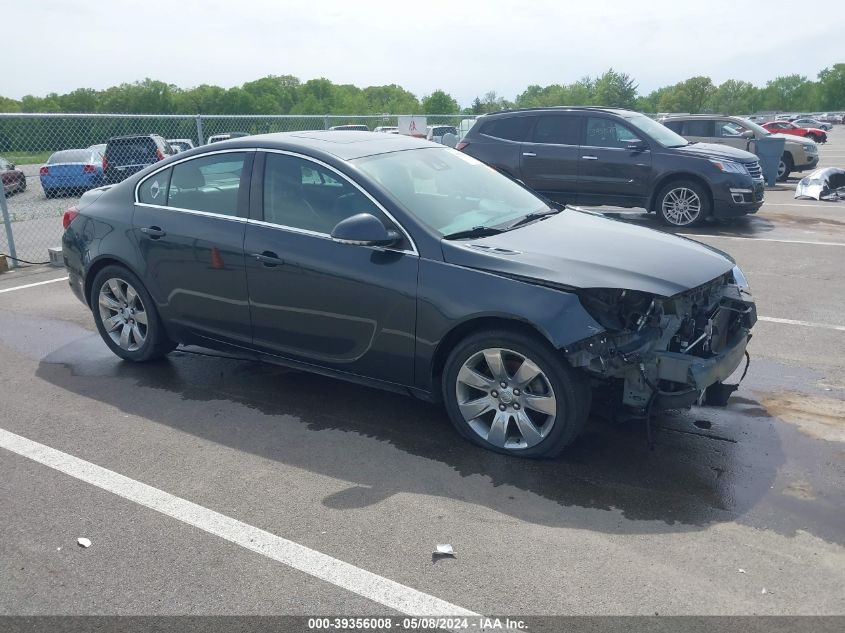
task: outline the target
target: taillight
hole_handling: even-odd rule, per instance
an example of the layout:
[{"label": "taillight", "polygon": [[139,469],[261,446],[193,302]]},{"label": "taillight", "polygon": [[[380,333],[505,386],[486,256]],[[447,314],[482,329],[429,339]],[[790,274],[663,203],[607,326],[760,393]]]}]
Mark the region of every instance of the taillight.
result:
[{"label": "taillight", "polygon": [[165,156],[161,150],[162,149],[157,148],[156,151],[156,156],[158,161],[164,160]]},{"label": "taillight", "polygon": [[41,176],[48,175],[49,173],[49,168],[46,166],[42,166],[39,172]]},{"label": "taillight", "polygon": [[76,207],[71,207],[64,212],[62,221],[64,230],[66,230],[72,222],[79,214],[79,212]]},{"label": "taillight", "polygon": [[462,141],[457,143],[456,148],[457,150],[461,151],[468,147],[470,143],[465,141]]},{"label": "taillight", "polygon": [[94,165],[92,164],[85,164],[83,167],[83,172],[86,173],[94,173],[96,169]]},{"label": "taillight", "polygon": [[102,160],[102,165],[103,171],[106,171],[108,164],[107,159],[105,155],[103,155]]}]

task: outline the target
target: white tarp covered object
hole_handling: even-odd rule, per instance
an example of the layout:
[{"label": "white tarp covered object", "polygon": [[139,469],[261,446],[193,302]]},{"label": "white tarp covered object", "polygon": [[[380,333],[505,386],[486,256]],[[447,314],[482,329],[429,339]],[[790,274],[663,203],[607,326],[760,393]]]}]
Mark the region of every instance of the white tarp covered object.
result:
[{"label": "white tarp covered object", "polygon": [[845,170],[832,167],[818,169],[801,179],[796,188],[795,198],[807,198],[832,201],[845,200]]}]

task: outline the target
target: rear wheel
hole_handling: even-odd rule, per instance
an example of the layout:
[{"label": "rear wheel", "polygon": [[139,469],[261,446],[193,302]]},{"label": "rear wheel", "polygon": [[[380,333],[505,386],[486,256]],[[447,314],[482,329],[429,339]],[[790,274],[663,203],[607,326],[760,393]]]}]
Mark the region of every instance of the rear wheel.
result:
[{"label": "rear wheel", "polygon": [[821,136],[817,134],[810,134],[809,137],[817,143],[823,143],[825,139]]},{"label": "rear wheel", "polygon": [[656,202],[657,211],[665,224],[678,227],[690,227],[701,223],[711,212],[711,205],[707,194],[701,185],[694,181],[678,180],[669,183],[663,187],[657,195]]},{"label": "rear wheel", "polygon": [[442,386],[445,404],[452,423],[461,434],[475,444],[496,452],[523,457],[552,457],[558,454],[578,436],[586,423],[590,402],[590,391],[585,379],[558,357],[548,345],[533,337],[510,331],[491,331],[470,336],[458,345],[450,355],[444,368]]},{"label": "rear wheel", "polygon": [[27,182],[25,177],[21,177],[17,190],[19,194],[25,192],[27,186]]},{"label": "rear wheel", "polygon": [[785,181],[788,177],[794,168],[794,164],[791,156],[788,152],[784,152],[779,163],[778,168],[777,181]]},{"label": "rear wheel", "polygon": [[55,197],[56,195],[55,191],[51,189],[44,189],[44,193],[46,198],[51,199]]},{"label": "rear wheel", "polygon": [[175,348],[176,344],[167,337],[152,299],[137,276],[125,268],[115,265],[106,267],[97,274],[92,285],[90,302],[98,331],[109,348],[118,356],[126,360],[141,362],[159,358]]}]

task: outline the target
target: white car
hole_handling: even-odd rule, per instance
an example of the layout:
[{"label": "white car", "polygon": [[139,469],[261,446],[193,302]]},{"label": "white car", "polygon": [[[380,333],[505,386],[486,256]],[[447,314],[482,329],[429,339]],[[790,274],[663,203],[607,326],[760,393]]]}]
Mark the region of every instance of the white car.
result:
[{"label": "white car", "polygon": [[827,131],[831,130],[833,126],[830,123],[822,122],[816,119],[807,117],[804,117],[793,120],[792,123],[800,127],[809,128],[816,128],[821,129]]},{"label": "white car", "polygon": [[427,126],[426,131],[426,139],[434,142],[443,144],[443,137],[447,134],[453,134],[457,139],[458,132],[455,126],[447,125],[434,125],[432,126]]},{"label": "white car", "polygon": [[191,139],[183,138],[177,138],[175,139],[166,139],[166,142],[178,153],[184,152],[194,148],[195,147]]}]

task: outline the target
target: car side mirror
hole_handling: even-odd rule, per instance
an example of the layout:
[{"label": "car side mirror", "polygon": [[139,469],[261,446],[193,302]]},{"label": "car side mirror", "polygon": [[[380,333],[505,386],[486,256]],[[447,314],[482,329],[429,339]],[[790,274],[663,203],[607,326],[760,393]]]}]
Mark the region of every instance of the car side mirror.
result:
[{"label": "car side mirror", "polygon": [[399,241],[401,237],[397,231],[387,229],[379,219],[370,213],[359,213],[343,220],[336,225],[331,233],[332,240],[340,243],[365,246],[389,246]]},{"label": "car side mirror", "polygon": [[742,133],[742,137],[746,138],[747,139],[754,139],[755,137],[754,132],[751,130],[747,130]]},{"label": "car side mirror", "polygon": [[627,150],[634,152],[640,152],[645,151],[649,149],[648,145],[643,139],[638,139],[627,142]]}]

